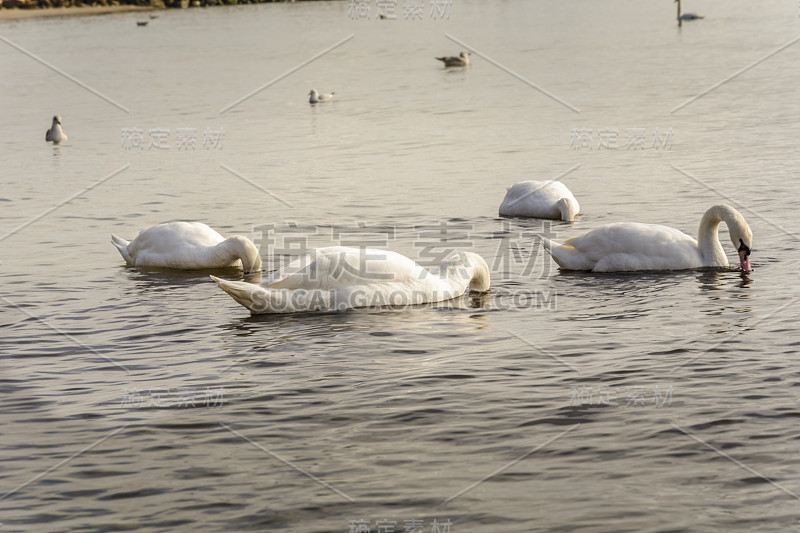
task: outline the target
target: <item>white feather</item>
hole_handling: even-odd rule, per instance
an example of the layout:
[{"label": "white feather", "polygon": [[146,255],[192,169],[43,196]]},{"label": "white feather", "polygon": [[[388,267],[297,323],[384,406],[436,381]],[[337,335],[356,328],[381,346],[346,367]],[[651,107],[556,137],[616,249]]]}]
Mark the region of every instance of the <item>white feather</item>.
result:
[{"label": "white feather", "polygon": [[290,266],[262,285],[224,280],[212,276],[219,286],[239,303],[255,314],[342,310],[356,307],[401,306],[443,301],[461,296],[468,289],[485,292],[489,287],[489,269],[484,260],[477,254],[465,252],[455,254],[436,269],[429,271],[412,260],[398,253],[383,250],[342,247],[327,247],[317,249],[293,262]]}]

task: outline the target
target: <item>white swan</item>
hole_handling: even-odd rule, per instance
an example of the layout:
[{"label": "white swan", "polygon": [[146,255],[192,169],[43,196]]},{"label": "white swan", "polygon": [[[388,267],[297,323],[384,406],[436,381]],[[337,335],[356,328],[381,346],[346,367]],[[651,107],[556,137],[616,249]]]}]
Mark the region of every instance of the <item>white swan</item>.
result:
[{"label": "white swan", "polygon": [[69,139],[61,126],[61,116],[53,116],[51,128],[47,130],[46,135],[46,141],[56,144],[67,141]]},{"label": "white swan", "polygon": [[699,224],[698,241],[676,229],[660,225],[633,223],[617,223],[597,228],[582,236],[571,239],[561,244],[542,238],[545,247],[561,268],[569,270],[591,270],[597,272],[652,270],[675,270],[705,267],[729,267],[728,260],[718,238],[718,225],[724,221],[728,227],[731,240],[738,252],[742,271],[751,271],[749,258],[753,237],[752,231],[740,213],[728,205],[715,205],[707,210]]},{"label": "white swan", "polygon": [[478,255],[470,252],[460,252],[453,255],[436,269],[429,271],[412,260],[398,253],[381,250],[335,246],[316,249],[306,256],[300,257],[287,269],[263,285],[223,280],[213,276],[214,281],[235,300],[255,314],[284,313],[307,311],[330,311],[361,307],[386,306],[400,306],[444,301],[461,296],[467,288],[476,291],[488,291],[490,284],[488,264]]},{"label": "white swan", "polygon": [[681,14],[681,0],[674,0],[678,4],[677,9],[677,18],[680,26],[680,22],[684,21],[702,19],[705,17],[693,13],[689,13]]},{"label": "white swan", "polygon": [[197,222],[170,222],[156,225],[143,230],[139,234],[133,241],[129,242],[112,234],[112,241],[129,266],[146,267],[159,267],[179,269],[204,269],[229,267],[241,265],[245,272],[260,271],[262,263],[258,250],[252,241],[243,236],[237,235],[225,238],[205,224]]},{"label": "white swan", "polygon": [[577,201],[569,189],[563,183],[556,181],[523,181],[508,188],[504,199],[499,208],[499,214],[505,216],[518,216],[573,221],[575,216],[579,213],[580,207]]},{"label": "white swan", "polygon": [[469,57],[470,53],[468,52],[461,51],[458,56],[450,56],[436,57],[435,59],[439,60],[443,62],[445,67],[463,67],[469,65]]},{"label": "white swan", "polygon": [[319,94],[316,89],[312,89],[309,93],[309,103],[316,103],[328,101],[332,99],[335,92]]}]

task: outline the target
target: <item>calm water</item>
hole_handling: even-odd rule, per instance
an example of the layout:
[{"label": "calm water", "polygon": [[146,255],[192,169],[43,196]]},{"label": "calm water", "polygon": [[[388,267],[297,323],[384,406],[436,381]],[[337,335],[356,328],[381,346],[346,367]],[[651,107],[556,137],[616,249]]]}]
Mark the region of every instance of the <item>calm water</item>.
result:
[{"label": "calm water", "polygon": [[[534,531],[797,531],[800,517],[798,313],[798,170],[800,44],[790,46],[673,113],[675,108],[799,36],[797,2],[686,2],[707,19],[676,27],[673,2],[566,2],[453,0],[449,20],[434,20],[426,2],[422,20],[387,20],[351,20],[346,1],[167,11],[141,29],[136,14],[0,22],[0,35],[59,68],[131,112],[125,111],[0,42],[0,147],[3,163],[0,220],[2,422],[0,519],[3,531],[393,531],[503,532]],[[142,227],[168,220],[202,220],[225,234],[246,234],[259,242],[265,262],[298,247],[354,243],[393,249],[429,264],[451,248],[479,251],[492,267],[492,292],[439,305],[312,315],[254,317],[217,288],[204,272],[175,273],[124,268],[109,233],[132,239]],[[754,230],[753,273],[706,271],[620,275],[561,274],[532,237],[543,232],[564,240],[601,224],[624,220],[669,224],[693,235],[706,207],[723,202],[738,206]],[[584,211],[573,224],[496,217],[506,186],[524,179],[564,178]],[[475,49],[469,69],[445,70],[432,57],[461,50],[445,33]],[[352,34],[353,39],[221,114],[221,110]],[[43,140],[53,114],[60,114],[70,141],[55,148]],[[337,94],[328,105],[308,106],[310,88]],[[194,129],[196,149],[179,149],[179,130]],[[565,105],[493,65],[486,57],[550,93]],[[130,132],[140,129],[145,145],[137,150]],[[736,258],[724,228],[720,236],[731,259]]]}]

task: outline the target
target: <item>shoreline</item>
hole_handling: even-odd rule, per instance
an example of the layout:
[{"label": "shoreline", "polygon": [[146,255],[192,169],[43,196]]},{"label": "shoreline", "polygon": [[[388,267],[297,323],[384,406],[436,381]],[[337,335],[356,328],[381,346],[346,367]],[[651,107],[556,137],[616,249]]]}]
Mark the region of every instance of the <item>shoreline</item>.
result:
[{"label": "shoreline", "polygon": [[135,12],[160,11],[164,8],[157,8],[149,6],[123,5],[116,6],[98,6],[43,8],[39,9],[6,9],[0,8],[0,21],[26,19],[42,17],[63,16],[92,15],[98,15],[129,12]]}]

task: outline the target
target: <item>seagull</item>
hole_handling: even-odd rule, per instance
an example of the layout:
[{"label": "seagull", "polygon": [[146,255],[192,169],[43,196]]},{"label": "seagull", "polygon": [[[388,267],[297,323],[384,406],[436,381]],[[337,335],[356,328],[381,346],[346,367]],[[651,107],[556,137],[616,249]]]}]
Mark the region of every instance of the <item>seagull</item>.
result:
[{"label": "seagull", "polygon": [[68,140],[68,138],[61,126],[61,116],[54,116],[52,120],[52,125],[50,129],[46,133],[46,141],[51,143],[51,141],[55,144]]},{"label": "seagull", "polygon": [[470,63],[468,57],[471,53],[462,51],[458,56],[435,57],[435,59],[442,61],[446,67],[455,67],[453,66],[461,67],[466,66]]},{"label": "seagull", "polygon": [[309,103],[313,104],[316,103],[328,101],[333,98],[334,92],[322,94],[319,94],[316,89],[312,89],[309,93]]}]

